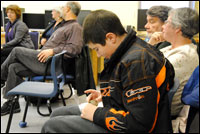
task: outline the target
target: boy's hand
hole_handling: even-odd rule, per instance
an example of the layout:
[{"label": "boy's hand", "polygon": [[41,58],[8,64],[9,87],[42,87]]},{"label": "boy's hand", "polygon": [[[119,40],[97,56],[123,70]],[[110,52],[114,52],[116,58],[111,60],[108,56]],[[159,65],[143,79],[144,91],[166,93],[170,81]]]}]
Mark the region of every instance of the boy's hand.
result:
[{"label": "boy's hand", "polygon": [[86,100],[88,103],[92,100],[99,102],[103,101],[102,100],[102,97],[100,91],[94,90],[95,89],[91,89],[87,90],[83,93],[90,94],[86,99]]},{"label": "boy's hand", "polygon": [[97,108],[98,107],[90,103],[87,103],[89,104],[85,104],[87,105],[82,109],[81,114],[82,112],[81,117],[88,120],[93,121],[94,112],[95,112]]}]

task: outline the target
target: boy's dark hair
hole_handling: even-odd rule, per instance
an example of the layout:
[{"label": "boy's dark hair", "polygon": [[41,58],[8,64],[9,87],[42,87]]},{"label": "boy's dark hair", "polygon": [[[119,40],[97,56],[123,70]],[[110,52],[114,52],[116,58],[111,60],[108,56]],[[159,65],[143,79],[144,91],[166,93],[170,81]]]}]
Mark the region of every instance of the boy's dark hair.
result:
[{"label": "boy's dark hair", "polygon": [[89,43],[90,42],[94,43],[98,43],[104,46],[105,44],[105,42],[106,34],[110,32],[115,34],[119,36],[124,35],[122,34],[126,33],[126,32],[119,19],[115,14],[109,11],[103,10],[98,10],[91,12],[85,19],[83,23],[83,39],[85,44]]}]

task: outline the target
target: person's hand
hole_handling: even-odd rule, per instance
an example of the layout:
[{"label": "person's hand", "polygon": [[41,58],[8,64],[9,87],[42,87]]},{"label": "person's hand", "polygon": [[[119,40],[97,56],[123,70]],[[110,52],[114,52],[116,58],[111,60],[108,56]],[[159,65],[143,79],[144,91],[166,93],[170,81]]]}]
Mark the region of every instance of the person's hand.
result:
[{"label": "person's hand", "polygon": [[95,89],[90,89],[83,92],[87,94],[90,93],[90,94],[86,99],[86,100],[88,103],[92,100],[94,100],[98,102],[101,102],[102,101],[102,97],[100,91],[94,90]]},{"label": "person's hand", "polygon": [[81,113],[81,117],[88,120],[93,121],[93,117],[95,112],[97,108],[98,107],[92,104],[89,103],[87,104],[86,105],[82,110]]},{"label": "person's hand", "polygon": [[45,49],[47,50],[43,50],[37,55],[39,56],[37,56],[39,61],[42,62],[46,62],[47,59],[51,56],[53,56],[54,52],[53,53],[53,49]]},{"label": "person's hand", "polygon": [[47,39],[46,38],[42,38],[41,40],[41,44],[42,46],[46,43]]},{"label": "person's hand", "polygon": [[154,45],[159,43],[165,41],[163,37],[163,33],[161,32],[154,32],[151,36],[151,37],[148,43],[154,46]]}]

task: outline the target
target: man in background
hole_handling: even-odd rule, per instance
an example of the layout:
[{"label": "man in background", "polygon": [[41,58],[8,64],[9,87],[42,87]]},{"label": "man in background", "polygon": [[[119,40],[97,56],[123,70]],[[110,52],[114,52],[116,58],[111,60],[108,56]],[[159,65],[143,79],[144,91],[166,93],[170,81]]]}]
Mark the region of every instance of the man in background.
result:
[{"label": "man in background", "polygon": [[[145,28],[147,32],[147,38],[146,36],[145,41],[159,49],[160,49],[166,46],[170,45],[170,43],[166,42],[163,41],[165,40],[162,38],[158,38],[156,41],[154,37],[158,35],[156,34],[160,34],[162,31],[162,26],[163,26],[165,21],[166,21],[168,17],[168,12],[173,8],[166,6],[152,6],[151,8],[147,10],[146,15],[147,13],[147,22],[145,26]],[[164,43],[160,44],[156,44],[160,42],[164,42]]]}]

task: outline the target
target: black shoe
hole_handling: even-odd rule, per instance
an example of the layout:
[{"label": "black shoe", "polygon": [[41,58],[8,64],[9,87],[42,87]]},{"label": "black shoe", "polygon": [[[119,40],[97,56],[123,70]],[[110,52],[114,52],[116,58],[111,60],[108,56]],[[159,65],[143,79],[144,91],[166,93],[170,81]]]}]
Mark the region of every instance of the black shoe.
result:
[{"label": "black shoe", "polygon": [[[7,100],[9,101],[5,102],[1,108],[1,116],[3,116],[9,114],[11,109],[12,101],[11,100]],[[21,111],[20,106],[18,100],[15,104],[15,106],[13,112],[14,113],[19,113]]]}]

